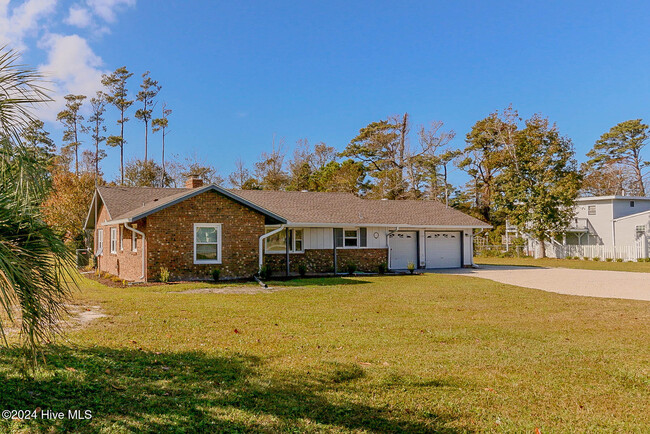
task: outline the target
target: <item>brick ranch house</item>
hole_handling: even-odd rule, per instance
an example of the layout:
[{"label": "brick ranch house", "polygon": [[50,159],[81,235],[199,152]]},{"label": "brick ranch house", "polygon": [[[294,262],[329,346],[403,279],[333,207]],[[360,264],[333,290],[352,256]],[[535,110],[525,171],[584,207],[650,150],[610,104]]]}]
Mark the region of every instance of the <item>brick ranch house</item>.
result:
[{"label": "brick ranch house", "polygon": [[418,268],[452,268],[473,265],[473,230],[491,226],[436,201],[402,201],[361,199],[352,194],[303,192],[231,190],[214,185],[204,186],[199,179],[191,178],[185,188],[99,187],[95,192],[85,224],[85,229],[94,233],[94,252],[98,269],[128,281],[145,281],[159,278],[161,267],[167,267],[173,279],[191,279],[208,278],[215,268],[220,269],[222,278],[252,277],[265,263],[276,273],[296,273],[300,264],[305,264],[308,273],[340,271],[350,262],[354,262],[360,271],[376,272],[382,262],[390,269],[405,269],[411,261]]}]

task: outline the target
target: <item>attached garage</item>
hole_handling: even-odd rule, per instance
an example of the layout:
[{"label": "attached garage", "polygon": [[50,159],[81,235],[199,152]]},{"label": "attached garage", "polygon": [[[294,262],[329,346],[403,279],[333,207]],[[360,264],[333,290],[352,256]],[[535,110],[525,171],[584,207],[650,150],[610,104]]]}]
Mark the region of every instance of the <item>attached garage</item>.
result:
[{"label": "attached garage", "polygon": [[408,263],[411,262],[417,266],[418,261],[417,260],[418,236],[416,231],[411,231],[407,232],[396,232],[389,235],[390,257],[389,269],[405,269],[408,267]]},{"label": "attached garage", "polygon": [[462,266],[462,232],[439,232],[427,231],[425,234],[425,252],[426,268],[456,268]]}]

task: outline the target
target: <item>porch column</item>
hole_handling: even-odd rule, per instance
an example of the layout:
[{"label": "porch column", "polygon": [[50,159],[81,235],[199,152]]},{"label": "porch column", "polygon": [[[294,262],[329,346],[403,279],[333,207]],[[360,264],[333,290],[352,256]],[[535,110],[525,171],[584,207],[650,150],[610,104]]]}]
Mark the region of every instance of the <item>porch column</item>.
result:
[{"label": "porch column", "polygon": [[289,228],[285,228],[285,243],[286,265],[286,276],[289,277],[290,273],[290,238],[289,236],[290,232]]}]

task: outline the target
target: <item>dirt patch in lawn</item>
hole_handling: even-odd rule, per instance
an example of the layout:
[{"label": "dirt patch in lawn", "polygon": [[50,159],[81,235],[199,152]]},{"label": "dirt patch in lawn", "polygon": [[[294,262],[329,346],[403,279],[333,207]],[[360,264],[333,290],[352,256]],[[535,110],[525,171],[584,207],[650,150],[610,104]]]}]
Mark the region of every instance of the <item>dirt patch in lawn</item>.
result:
[{"label": "dirt patch in lawn", "polygon": [[[81,305],[67,304],[66,307],[68,313],[63,319],[59,320],[57,324],[63,329],[79,329],[85,327],[93,321],[108,316],[102,312],[100,306],[92,305]],[[20,310],[14,309],[13,318],[14,316],[14,321],[10,322],[5,320],[3,324],[5,334],[9,335],[16,334],[21,330],[17,326],[20,322]]]},{"label": "dirt patch in lawn", "polygon": [[212,287],[193,289],[182,291],[172,292],[178,294],[249,294],[270,293],[287,290],[300,289],[300,287],[289,287],[277,286],[265,288],[258,286],[229,286],[227,287]]}]

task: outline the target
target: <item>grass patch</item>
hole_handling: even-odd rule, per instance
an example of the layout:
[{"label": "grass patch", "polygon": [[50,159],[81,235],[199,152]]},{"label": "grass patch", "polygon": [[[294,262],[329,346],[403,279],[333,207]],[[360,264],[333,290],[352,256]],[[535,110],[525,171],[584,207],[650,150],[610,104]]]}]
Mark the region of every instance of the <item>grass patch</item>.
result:
[{"label": "grass patch", "polygon": [[93,410],[91,421],[0,421],[0,430],[101,432],[298,432],[399,432],[533,431],[538,427],[544,432],[606,431],[641,432],[650,425],[650,302],[565,296],[468,277],[431,274],[416,277],[404,276],[295,280],[290,282],[301,288],[261,294],[175,294],[168,291],[207,287],[205,283],[113,289],[83,278],[77,302],[99,304],[108,316],[68,334],[67,339],[47,347],[47,365],[30,378],[22,377],[14,370],[18,355],[9,349],[0,350],[0,407],[10,409]]},{"label": "grass patch", "polygon": [[527,266],[546,267],[555,267],[580,269],[618,271],[650,273],[650,262],[615,262],[597,261],[578,259],[559,259],[549,258],[537,259],[528,257],[524,258],[503,258],[481,257],[476,257],[474,261],[478,264],[493,265]]}]

